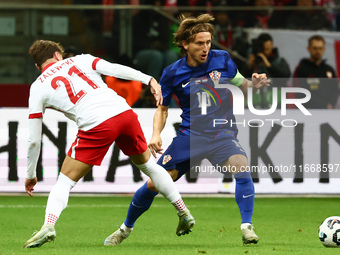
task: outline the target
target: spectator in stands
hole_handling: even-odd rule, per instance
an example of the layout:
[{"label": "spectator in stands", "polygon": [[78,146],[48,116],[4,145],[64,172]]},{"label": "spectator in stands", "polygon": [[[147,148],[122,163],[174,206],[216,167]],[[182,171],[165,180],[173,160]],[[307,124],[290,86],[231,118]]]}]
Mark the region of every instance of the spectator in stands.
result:
[{"label": "spectator in stands", "polygon": [[[290,10],[274,10],[268,22],[268,27],[270,28],[281,29],[285,29],[286,27],[286,17],[292,15],[290,14],[294,11]],[[286,6],[295,6],[296,4],[296,0],[274,0],[274,5],[275,7]]]},{"label": "spectator in stands", "polygon": [[[122,21],[128,22],[129,20],[128,18],[124,19],[127,15],[131,15],[133,19],[139,12],[139,8],[129,10],[127,9],[108,9],[106,8],[99,12],[101,19],[102,23],[96,27],[97,31],[101,25],[101,29],[102,35],[106,57],[108,57],[115,61],[119,56],[120,49],[122,46],[120,42],[120,34],[122,29]],[[141,0],[93,0],[99,3],[104,6],[115,5],[126,5],[137,6],[141,5]]]},{"label": "spectator in stands", "polygon": [[[278,49],[274,48],[274,44],[273,39],[271,35],[267,33],[261,33],[256,40],[255,38],[252,42],[251,52],[248,57],[248,62],[244,66],[241,73],[246,77],[251,77],[251,74],[255,72],[258,73],[266,73],[268,77],[272,80],[271,85],[273,87],[281,88],[286,86],[288,80],[291,75],[290,67],[284,57],[280,57]],[[269,108],[272,103],[272,89],[268,88],[259,94],[254,94],[253,99],[253,105],[263,108]],[[280,89],[278,89],[278,107],[280,107]]]},{"label": "spectator in stands", "polygon": [[[294,86],[301,87],[307,89],[311,92],[311,98],[308,102],[304,104],[305,107],[311,109],[332,109],[335,107],[339,93],[338,83],[334,69],[323,60],[322,57],[325,51],[325,41],[323,37],[318,35],[314,35],[308,39],[308,45],[307,49],[311,57],[302,59],[296,68],[294,74]],[[299,97],[298,93],[295,97]]]},{"label": "spectator in stands", "polygon": [[[239,27],[233,28],[232,23],[229,17],[229,14],[225,11],[215,11],[214,14],[215,19],[214,26],[215,24],[214,38],[217,42],[228,49],[233,51],[245,58],[247,57],[249,45],[247,32]],[[245,63],[238,58],[237,58],[229,51],[230,54],[237,66],[241,66]],[[220,49],[220,47],[214,45],[211,47],[215,48]],[[226,50],[224,47],[222,50]]]},{"label": "spectator in stands", "polygon": [[[141,82],[129,80],[125,80],[114,77],[108,76],[105,77],[105,82],[108,86],[110,88],[114,90],[117,94],[125,99],[129,105],[130,106],[132,106],[139,98],[142,91],[143,85]],[[117,63],[130,67],[135,68],[135,67],[132,60],[128,55],[124,54],[117,59]]]},{"label": "spectator in stands", "polygon": [[[212,1],[206,0],[177,0],[177,6],[181,7],[181,6],[200,7],[206,7],[206,10],[190,10],[190,14],[184,16],[197,16],[203,12],[205,13],[209,13],[211,11],[210,8],[212,5]],[[187,12],[189,11],[184,11]]]},{"label": "spectator in stands", "polygon": [[254,2],[254,6],[257,7],[263,7],[264,9],[252,11],[249,12],[245,19],[245,27],[252,27],[266,29],[268,28],[268,23],[270,19],[271,15],[271,12],[268,7],[272,6],[272,1],[270,0],[255,0]]},{"label": "spectator in stands", "polygon": [[[285,21],[286,27],[284,27],[290,29],[305,30],[329,30],[330,28],[330,22],[327,18],[325,11],[315,10],[297,10],[287,17]],[[315,6],[315,4],[314,0],[297,0],[297,2],[296,6],[299,7],[310,7]]]},{"label": "spectator in stands", "polygon": [[[232,27],[235,28],[237,27],[244,28],[245,26],[246,17],[252,13],[254,11],[233,11],[229,13],[230,20],[232,21]],[[249,7],[249,9],[251,9],[253,5],[253,1],[245,0],[228,0],[227,3],[228,6],[239,7]]]},{"label": "spectator in stands", "polygon": [[[137,68],[159,80],[163,69],[168,65],[179,58],[178,54],[170,49],[169,48],[170,28],[168,19],[152,10],[141,10],[134,18],[133,22],[134,44],[133,46],[136,64]],[[164,1],[165,0],[145,0],[144,3],[149,5],[162,6]]]},{"label": "spectator in stands", "polygon": [[73,57],[79,54],[78,49],[74,46],[69,46],[65,48],[64,53],[64,59],[68,58]]},{"label": "spectator in stands", "polygon": [[218,42],[225,47],[230,48],[230,50],[233,46],[233,41],[232,26],[228,15],[226,11],[215,11],[214,14],[215,20],[214,24],[215,26],[214,39]]},{"label": "spectator in stands", "polygon": [[336,30],[337,28],[337,24],[336,19],[339,14],[339,9],[335,8],[338,3],[339,5],[339,0],[315,0],[315,5],[318,6],[324,6],[326,10],[322,11],[328,20],[330,24],[330,30]]}]

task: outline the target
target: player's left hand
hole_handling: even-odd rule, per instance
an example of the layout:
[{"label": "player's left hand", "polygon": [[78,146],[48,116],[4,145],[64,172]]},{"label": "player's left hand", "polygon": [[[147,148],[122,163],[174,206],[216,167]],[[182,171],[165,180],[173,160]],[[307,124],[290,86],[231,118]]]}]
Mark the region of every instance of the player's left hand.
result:
[{"label": "player's left hand", "polygon": [[151,92],[153,94],[156,101],[156,105],[157,107],[163,103],[163,99],[162,94],[161,87],[157,81],[153,78],[152,78],[149,83]]},{"label": "player's left hand", "polygon": [[25,184],[25,189],[27,193],[31,196],[33,196],[34,187],[37,182],[37,177],[33,178],[35,179],[27,179],[26,177]]},{"label": "player's left hand", "polygon": [[154,157],[154,158],[158,158],[157,157],[156,153],[161,154],[163,154],[162,150],[162,140],[160,136],[161,135],[153,135],[148,146],[151,152]]},{"label": "player's left hand", "polygon": [[252,80],[253,86],[257,89],[259,89],[263,87],[267,87],[271,85],[269,83],[272,81],[268,79],[265,73],[262,74],[254,73],[252,75]]}]

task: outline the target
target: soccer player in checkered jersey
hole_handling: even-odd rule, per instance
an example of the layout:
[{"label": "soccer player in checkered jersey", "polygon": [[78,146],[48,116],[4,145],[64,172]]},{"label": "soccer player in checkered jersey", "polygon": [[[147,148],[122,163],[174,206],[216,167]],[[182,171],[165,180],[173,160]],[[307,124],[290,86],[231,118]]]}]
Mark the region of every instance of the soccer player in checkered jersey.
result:
[{"label": "soccer player in checkered jersey", "polygon": [[[158,161],[159,165],[163,166],[169,173],[175,182],[192,167],[198,164],[204,159],[208,159],[213,166],[217,165],[231,169],[236,181],[235,197],[242,217],[241,228],[243,243],[257,243],[259,238],[254,232],[252,221],[255,195],[253,181],[248,166],[248,162],[246,154],[237,140],[238,129],[235,125],[236,120],[233,114],[233,106],[230,98],[231,94],[227,89],[214,89],[214,83],[229,83],[238,87],[246,94],[249,86],[253,88],[253,92],[269,84],[266,74],[253,73],[251,81],[244,78],[238,71],[228,52],[220,50],[210,50],[214,27],[210,22],[214,19],[208,14],[202,14],[196,18],[192,17],[186,18],[182,16],[182,20],[174,38],[174,42],[185,56],[164,69],[160,82],[163,95],[163,103],[159,105],[154,117],[154,127],[153,134],[149,147],[156,158],[156,153],[163,154]],[[159,192],[152,180],[148,180],[135,194],[129,208],[127,216],[124,222],[127,231],[131,231],[136,221],[151,205],[154,197]],[[177,95],[182,111],[182,122],[176,136],[166,151],[162,153],[162,141],[160,135],[165,125],[168,113],[168,106],[173,94]],[[200,105],[203,91],[216,98],[216,103],[207,104],[207,114],[202,116]],[[213,126],[213,119],[227,119],[229,124],[233,121],[234,125],[223,125]],[[118,237],[119,230],[117,231],[117,245],[127,236]],[[179,235],[189,233],[182,231],[177,233]],[[215,90],[219,90],[218,97]]]},{"label": "soccer player in checkered jersey", "polygon": [[[69,151],[63,163],[57,182],[53,187],[49,195],[46,208],[44,224],[39,232],[38,232],[24,244],[25,248],[39,247],[46,242],[54,240],[56,234],[54,226],[60,215],[67,205],[70,191],[82,177],[92,169],[93,165],[100,165],[111,144],[115,142],[140,170],[150,177],[157,188],[176,208],[179,219],[178,231],[189,231],[195,223],[194,219],[185,205],[169,174],[153,160],[143,133],[136,115],[123,98],[119,96],[103,82],[101,75],[107,75],[128,80],[136,80],[150,86],[157,105],[162,104],[162,95],[160,86],[155,79],[134,69],[122,65],[110,63],[102,59],[86,54],[79,55],[63,60],[63,49],[61,45],[52,41],[38,40],[30,47],[29,52],[41,74],[31,86],[29,100],[29,137],[27,178],[25,182],[25,190],[31,197],[34,187],[37,182],[36,167],[40,151],[43,116],[46,108],[51,108],[63,112],[65,116],[75,121],[79,129],[77,136]],[[104,245],[115,245],[112,241],[113,236],[111,235],[105,240]],[[125,226],[121,226],[121,232],[125,232]]]}]

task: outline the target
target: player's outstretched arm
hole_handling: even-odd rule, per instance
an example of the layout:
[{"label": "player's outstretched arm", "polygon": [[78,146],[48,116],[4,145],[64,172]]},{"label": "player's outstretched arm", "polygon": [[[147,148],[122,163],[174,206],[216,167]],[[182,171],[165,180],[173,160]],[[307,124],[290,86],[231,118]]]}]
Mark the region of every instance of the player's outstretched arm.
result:
[{"label": "player's outstretched arm", "polygon": [[156,158],[156,153],[162,154],[162,147],[161,149],[162,144],[161,133],[164,128],[168,114],[168,106],[159,105],[155,113],[153,123],[153,133],[152,137],[148,146],[153,156]]}]

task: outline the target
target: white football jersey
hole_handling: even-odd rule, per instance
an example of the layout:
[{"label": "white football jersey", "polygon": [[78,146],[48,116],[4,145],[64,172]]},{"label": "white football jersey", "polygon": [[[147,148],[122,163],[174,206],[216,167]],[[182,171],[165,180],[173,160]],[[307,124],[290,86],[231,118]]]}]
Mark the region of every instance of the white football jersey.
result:
[{"label": "white football jersey", "polygon": [[113,64],[101,59],[88,54],[83,54],[47,65],[44,69],[41,74],[32,85],[30,89],[29,104],[29,119],[42,118],[46,108],[51,108],[63,112],[65,116],[75,121],[79,129],[86,131],[98,125],[106,120],[127,110],[131,109],[124,99],[106,85],[103,81],[101,75],[107,75],[129,80],[136,80],[148,85],[151,77],[131,68],[117,64]]}]

